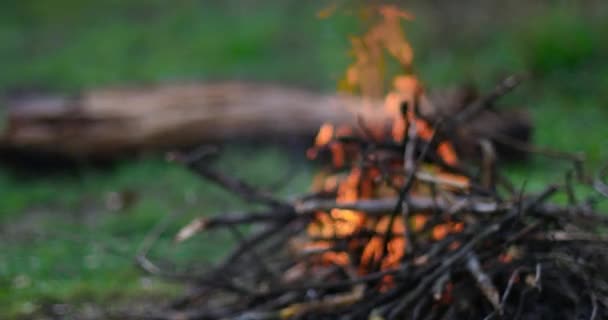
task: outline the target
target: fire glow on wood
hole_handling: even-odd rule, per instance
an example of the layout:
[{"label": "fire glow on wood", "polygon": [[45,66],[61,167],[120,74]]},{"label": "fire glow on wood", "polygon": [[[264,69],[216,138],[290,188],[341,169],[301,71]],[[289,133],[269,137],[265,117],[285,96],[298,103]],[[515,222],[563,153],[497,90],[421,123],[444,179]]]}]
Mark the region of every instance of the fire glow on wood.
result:
[{"label": "fire glow on wood", "polygon": [[[608,254],[605,244],[608,239],[600,231],[608,229],[608,218],[594,211],[593,205],[608,188],[605,183],[606,169],[594,180],[585,174],[580,157],[559,153],[559,158],[570,160],[574,168],[565,174],[565,182],[548,186],[539,193],[525,194],[525,186],[515,187],[498,171],[493,143],[487,140],[479,141],[479,163],[465,163],[451,139],[455,133],[519,83],[519,77],[509,77],[451,118],[432,122],[424,117],[434,105],[412,70],[413,53],[399,22],[413,16],[389,5],[369,9],[375,14],[369,32],[352,39],[355,62],[348,70],[341,86],[370,100],[361,114],[373,114],[376,107],[389,112],[386,119],[360,117],[358,127],[324,124],[307,156],[319,160],[330,157],[330,164],[314,178],[312,193],[285,200],[212,168],[209,160],[216,151],[211,147],[203,147],[186,154],[174,153],[172,159],[187,166],[202,177],[217,184],[249,202],[264,206],[264,211],[235,212],[196,219],[179,231],[175,241],[182,242],[201,232],[213,229],[230,230],[238,243],[219,263],[202,275],[170,273],[147,258],[148,245],[138,255],[138,264],[149,273],[188,281],[196,289],[169,307],[145,316],[156,319],[374,319],[551,319],[566,318],[601,319],[608,314]],[[384,90],[384,67],[387,56],[399,62],[400,72],[390,80],[390,90]],[[598,193],[581,202],[573,191],[575,182],[595,189]],[[568,199],[568,205],[552,204],[549,199],[561,191]],[[251,226],[246,235],[242,226]],[[530,152],[536,150],[526,145],[524,149]],[[377,105],[379,96],[384,103]]]}]

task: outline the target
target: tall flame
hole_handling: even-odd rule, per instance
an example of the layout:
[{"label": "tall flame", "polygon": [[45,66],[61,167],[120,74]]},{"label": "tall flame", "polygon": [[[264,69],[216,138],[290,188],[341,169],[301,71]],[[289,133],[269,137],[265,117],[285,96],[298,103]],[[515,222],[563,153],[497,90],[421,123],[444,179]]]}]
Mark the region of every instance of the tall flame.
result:
[{"label": "tall flame", "polygon": [[[426,99],[423,86],[413,72],[413,51],[402,27],[402,22],[413,20],[413,15],[392,5],[369,8],[371,24],[369,30],[362,35],[350,38],[354,62],[348,68],[339,86],[341,90],[360,95],[366,102],[364,108],[379,108],[373,103],[383,97],[383,104],[380,111],[390,115],[389,131],[384,123],[365,123],[366,129],[376,141],[387,141],[402,146],[406,141],[408,126],[414,126],[418,137],[428,143],[434,135],[433,125],[417,116],[415,108],[422,99]],[[398,266],[405,253],[407,242],[404,234],[407,228],[416,233],[424,228],[427,218],[423,213],[413,213],[410,221],[405,222],[401,219],[391,219],[390,212],[383,216],[370,217],[363,212],[341,209],[334,209],[327,212],[317,212],[315,219],[308,227],[308,235],[315,239],[308,245],[318,249],[327,249],[321,256],[322,263],[354,267],[363,274],[375,268],[386,269]],[[361,149],[340,139],[354,135],[355,129],[345,126],[337,127],[327,122],[320,128],[313,147],[308,152],[309,158],[315,158],[320,150],[327,150],[331,153],[333,170],[351,168],[348,173],[321,173],[314,184],[314,190],[333,193],[337,202],[348,202],[364,199],[395,197],[404,182],[404,165],[402,156],[390,160],[382,169],[370,165],[364,166],[359,165],[366,155]],[[436,152],[446,164],[454,166],[458,164],[458,158],[451,143],[445,141],[438,144]],[[452,232],[460,232],[461,224],[444,224],[430,231],[429,239],[440,239]],[[387,80],[387,58],[393,59],[399,65],[399,71],[391,80]],[[436,167],[431,170],[449,180],[462,182],[467,185],[466,178],[449,176]],[[347,244],[349,250],[340,249],[339,244],[335,239],[343,239],[353,237]],[[420,184],[410,191],[416,193],[426,192]],[[390,83],[390,90],[386,90],[386,83]],[[329,13],[325,12],[319,15],[325,17]],[[395,172],[387,177],[385,172]],[[390,276],[384,280],[390,282]],[[331,6],[330,11],[336,10]]]}]

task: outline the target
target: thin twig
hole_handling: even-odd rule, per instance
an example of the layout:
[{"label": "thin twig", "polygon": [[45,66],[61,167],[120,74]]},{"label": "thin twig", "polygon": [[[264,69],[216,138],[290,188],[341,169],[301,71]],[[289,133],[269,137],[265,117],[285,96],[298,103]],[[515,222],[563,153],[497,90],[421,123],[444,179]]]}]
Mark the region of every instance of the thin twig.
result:
[{"label": "thin twig", "polygon": [[476,236],[450,256],[447,257],[442,261],[440,266],[421,280],[419,284],[412,290],[408,294],[391,312],[388,319],[397,319],[410,304],[425,290],[431,285],[435,279],[444,273],[455,263],[462,259],[481,241],[500,229],[500,224],[493,224],[478,232]]},{"label": "thin twig", "polygon": [[451,120],[447,128],[450,130],[469,121],[483,110],[492,106],[494,102],[512,90],[520,84],[523,79],[522,76],[513,75],[506,78],[502,81],[490,92],[486,95],[481,97],[459,113]]},{"label": "thin twig", "polygon": [[594,293],[591,293],[590,296],[591,301],[592,305],[592,310],[589,320],[595,320],[597,316],[598,308],[597,298],[596,297]]},{"label": "thin twig", "polygon": [[608,185],[604,182],[607,175],[608,177],[608,164],[607,162],[599,172],[597,176],[594,180],[593,187],[594,185],[595,190],[605,197],[607,197],[608,199]]},{"label": "thin twig", "polygon": [[174,152],[169,155],[169,159],[180,163],[186,166],[196,173],[208,180],[213,182],[237,195],[242,197],[246,200],[253,202],[257,202],[268,205],[277,207],[286,206],[285,202],[279,200],[270,194],[255,187],[242,180],[213,169],[210,166],[205,160],[218,152],[214,149],[209,149],[201,148],[190,154],[186,154]]},{"label": "thin twig", "polygon": [[478,287],[486,298],[491,304],[495,310],[499,315],[503,315],[503,308],[500,302],[500,297],[498,291],[489,276],[482,270],[480,262],[477,256],[473,252],[469,252],[467,256],[467,262],[466,264],[468,272],[472,275],[476,282]]},{"label": "thin twig", "polygon": [[148,254],[160,237],[177,215],[173,212],[167,215],[154,226],[146,235],[137,250],[135,261],[140,268],[148,273],[159,276],[165,276],[172,275],[170,273],[163,270],[148,258]]}]

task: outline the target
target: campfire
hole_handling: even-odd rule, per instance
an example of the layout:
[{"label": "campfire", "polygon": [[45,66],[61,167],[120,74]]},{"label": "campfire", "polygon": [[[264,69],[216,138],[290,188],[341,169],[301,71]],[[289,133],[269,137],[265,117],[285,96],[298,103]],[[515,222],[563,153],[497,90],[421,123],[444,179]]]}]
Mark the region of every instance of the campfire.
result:
[{"label": "campfire", "polygon": [[[528,194],[524,185],[516,187],[498,171],[495,143],[486,139],[478,141],[476,161],[469,161],[463,158],[454,137],[470,121],[519,84],[520,77],[509,77],[452,117],[443,117],[412,68],[413,53],[402,27],[401,22],[413,16],[390,5],[371,9],[371,27],[364,35],[351,39],[355,61],[348,71],[340,87],[366,98],[365,110],[351,110],[358,118],[358,127],[327,123],[322,126],[307,156],[327,165],[314,179],[312,193],[285,200],[208,166],[215,151],[212,147],[204,147],[189,153],[173,154],[171,158],[246,200],[267,208],[259,211],[230,213],[196,219],[177,233],[176,241],[181,242],[209,229],[224,228],[234,233],[238,243],[223,260],[203,275],[178,275],[195,284],[197,289],[161,312],[153,313],[155,318],[170,319],[552,319],[564,318],[600,319],[608,314],[608,279],[604,272],[608,262],[603,232],[608,226],[608,217],[594,212],[593,203],[578,201],[573,192],[573,183],[592,184],[581,168],[581,159],[566,154],[575,165],[562,184],[550,185],[540,193]],[[137,258],[144,269],[157,274],[165,274],[143,254]],[[397,62],[399,73],[389,77],[385,71],[388,58]],[[550,201],[558,193],[565,194],[569,204],[560,205]],[[502,139],[525,152],[535,152],[536,148]],[[593,185],[599,190],[607,190],[603,181],[598,178]],[[242,234],[242,226],[249,226],[249,234]]]}]

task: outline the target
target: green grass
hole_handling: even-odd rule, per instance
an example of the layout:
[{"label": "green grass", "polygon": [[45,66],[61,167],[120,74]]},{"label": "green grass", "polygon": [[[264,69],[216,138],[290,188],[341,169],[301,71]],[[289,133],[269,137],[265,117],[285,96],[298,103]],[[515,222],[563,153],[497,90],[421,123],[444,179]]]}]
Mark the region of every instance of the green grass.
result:
[{"label": "green grass", "polygon": [[347,34],[346,28],[353,25],[352,19],[335,19],[318,22],[313,18],[317,5],[270,1],[254,4],[231,2],[212,4],[188,0],[170,4],[157,1],[130,1],[128,5],[120,1],[83,1],[61,0],[51,4],[45,1],[28,1],[28,5],[6,2],[0,6],[0,15],[4,27],[0,29],[3,40],[0,44],[0,59],[13,64],[0,75],[0,87],[40,87],[71,91],[90,86],[137,82],[154,82],[172,80],[242,77],[280,81],[298,81],[311,86],[324,78],[323,85],[328,86],[332,80],[324,68],[329,67],[338,71],[347,61],[335,58],[344,56],[347,43],[331,36]]},{"label": "green grass", "polygon": [[[142,162],[121,164],[112,171],[86,171],[79,177],[68,178],[64,181],[41,179],[24,181],[7,174],[1,188],[6,199],[20,199],[3,207],[0,241],[0,307],[11,314],[30,312],[40,305],[54,301],[115,301],[127,297],[156,296],[169,297],[176,293],[179,287],[144,275],[136,269],[133,259],[146,234],[160,222],[169,216],[173,218],[151,253],[152,258],[175,262],[176,271],[193,264],[201,266],[224,254],[231,240],[226,233],[214,232],[177,246],[172,243],[172,238],[179,228],[195,217],[225,210],[236,210],[245,206],[243,202],[213,185],[206,183],[179,166],[167,163],[160,159],[148,159]],[[294,164],[275,147],[232,147],[219,159],[220,167],[249,180],[270,186],[278,179],[276,173],[293,169]],[[112,210],[105,204],[108,192],[137,191],[137,199],[131,206],[121,210]],[[309,182],[310,173],[305,170],[294,176],[281,192],[287,194],[305,190]],[[242,152],[251,155],[244,160]]]},{"label": "green grass", "polygon": [[[314,13],[324,5],[294,1],[268,1],[254,4],[232,1],[210,4],[197,1],[120,1],[33,0],[1,2],[0,11],[0,91],[24,88],[41,88],[70,92],[94,86],[200,79],[242,78],[291,83],[331,91],[348,62],[347,36],[361,30],[354,16],[339,14],[328,20],[316,20]],[[5,168],[0,171],[0,318],[29,314],[44,304],[63,301],[107,303],[144,296],[169,297],[179,293],[182,287],[145,276],[134,267],[133,256],[147,232],[171,212],[178,213],[152,253],[152,257],[177,261],[176,269],[194,262],[204,264],[223,253],[230,238],[216,232],[175,247],[170,239],[178,228],[193,217],[247,205],[185,171],[154,156],[122,163],[112,170],[84,169],[76,175],[24,178]],[[592,169],[608,158],[608,127],[604,123],[608,118],[608,64],[603,58],[608,54],[608,27],[605,6],[594,10],[561,5],[531,12],[529,17],[464,28],[445,35],[436,27],[439,22],[421,6],[418,22],[411,24],[408,34],[416,50],[416,69],[429,87],[472,82],[487,90],[504,74],[516,71],[528,71],[532,77],[503,104],[529,108],[536,122],[535,143],[562,150],[586,152]],[[282,173],[291,171],[293,163],[303,163],[303,155],[293,155],[274,147],[252,146],[244,149],[230,148],[220,161],[222,167],[259,184],[270,185]],[[528,182],[528,189],[538,189],[548,182],[562,182],[567,163],[535,157],[530,163],[510,166],[506,172],[519,183]],[[135,192],[138,198],[130,207],[114,212],[104,204],[109,192]],[[313,171],[310,165],[303,165],[282,194],[292,194],[306,190]],[[591,191],[578,190],[582,197]]]}]

